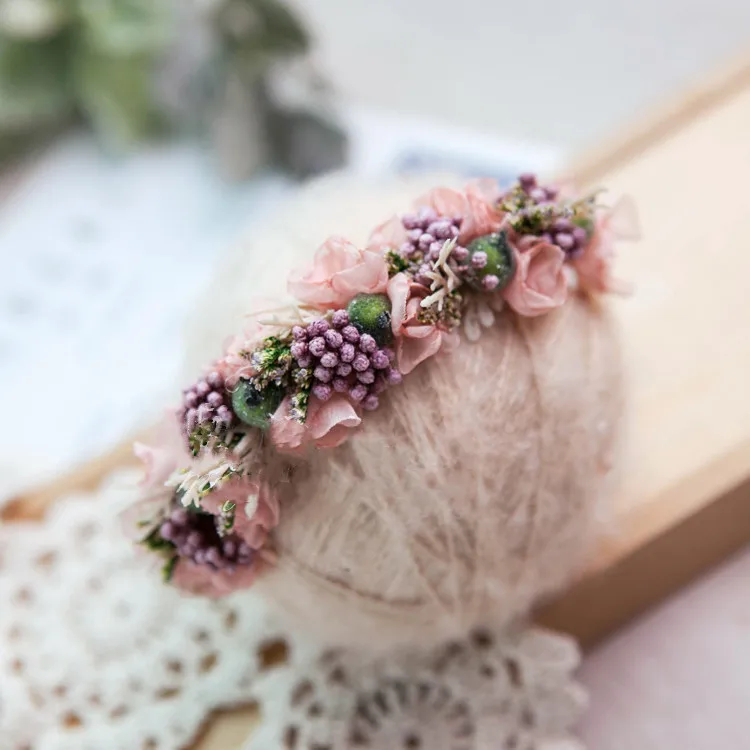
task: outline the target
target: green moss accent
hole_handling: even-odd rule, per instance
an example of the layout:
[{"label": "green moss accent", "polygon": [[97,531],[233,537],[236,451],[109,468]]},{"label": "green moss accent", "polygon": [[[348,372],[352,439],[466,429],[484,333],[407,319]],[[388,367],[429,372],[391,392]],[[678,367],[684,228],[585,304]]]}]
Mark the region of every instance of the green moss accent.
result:
[{"label": "green moss accent", "polygon": [[288,337],[282,338],[273,336],[265,339],[261,348],[257,350],[250,356],[250,360],[257,371],[254,381],[261,390],[265,390],[269,385],[277,385],[287,380],[293,361],[290,350],[291,342],[291,333]]},{"label": "green moss accent", "polygon": [[385,294],[358,294],[349,304],[347,308],[351,323],[362,333],[366,333],[374,337],[379,346],[386,346],[392,339],[391,316],[391,305],[390,300]]},{"label": "green moss accent", "polygon": [[385,254],[385,258],[388,266],[389,278],[407,270],[410,264],[404,257],[394,250],[388,250]]}]

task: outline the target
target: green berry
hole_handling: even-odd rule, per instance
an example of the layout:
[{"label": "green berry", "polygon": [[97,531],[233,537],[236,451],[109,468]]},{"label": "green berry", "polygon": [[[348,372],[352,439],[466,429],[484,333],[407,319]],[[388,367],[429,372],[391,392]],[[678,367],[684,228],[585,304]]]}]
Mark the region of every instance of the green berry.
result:
[{"label": "green berry", "polygon": [[381,347],[389,344],[392,338],[391,317],[391,304],[388,296],[381,294],[366,294],[362,293],[353,298],[347,308],[351,324],[355,326],[360,333],[366,333],[372,336]]},{"label": "green berry", "polygon": [[469,281],[470,285],[478,289],[483,289],[483,280],[486,276],[493,275],[500,279],[496,291],[506,287],[513,277],[515,270],[515,257],[507,239],[505,231],[481,236],[472,241],[467,248],[469,252],[469,264],[476,253],[482,252],[486,254],[487,260],[486,265],[481,268],[475,268]]},{"label": "green berry", "polygon": [[240,380],[232,393],[232,407],[235,414],[242,422],[263,430],[268,427],[271,417],[278,408],[285,395],[284,389],[275,385],[270,385],[262,390],[257,389],[255,385],[249,380]]}]

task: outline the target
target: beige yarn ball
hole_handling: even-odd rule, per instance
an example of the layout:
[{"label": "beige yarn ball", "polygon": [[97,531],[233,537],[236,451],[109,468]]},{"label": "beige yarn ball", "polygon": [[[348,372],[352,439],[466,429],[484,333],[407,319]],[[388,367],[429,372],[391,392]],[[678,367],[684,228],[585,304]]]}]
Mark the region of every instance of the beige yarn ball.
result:
[{"label": "beige yarn ball", "polygon": [[[502,624],[523,614],[541,597],[562,586],[579,568],[597,530],[597,519],[612,490],[622,398],[620,354],[615,326],[602,303],[575,297],[554,314],[524,319],[505,309],[476,344],[463,340],[457,351],[425,362],[387,395],[353,438],[337,449],[315,452],[290,485],[281,485],[282,519],[274,534],[279,563],[260,578],[257,588],[301,627],[328,642],[384,648],[400,644],[428,644],[460,634],[478,623]],[[278,293],[291,266],[309,257],[327,234],[340,233],[362,243],[371,228],[397,210],[404,211],[426,185],[393,183],[366,186],[341,175],[315,184],[285,208],[282,218],[255,232],[231,256],[201,310],[214,313],[196,324],[188,354],[192,372],[216,355],[221,341],[240,325],[242,312],[257,294]]]}]

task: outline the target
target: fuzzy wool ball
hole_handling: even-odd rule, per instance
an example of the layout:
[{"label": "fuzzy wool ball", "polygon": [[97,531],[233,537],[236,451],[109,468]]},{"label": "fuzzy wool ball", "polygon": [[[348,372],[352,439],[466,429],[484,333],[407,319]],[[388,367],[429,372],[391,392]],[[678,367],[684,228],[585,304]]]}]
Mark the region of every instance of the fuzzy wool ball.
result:
[{"label": "fuzzy wool ball", "polygon": [[[365,412],[363,426],[340,448],[313,452],[279,489],[282,519],[272,535],[279,562],[258,579],[257,587],[295,626],[325,642],[381,648],[430,643],[461,634],[477,624],[501,624],[526,613],[538,600],[566,584],[588,557],[599,529],[597,522],[611,501],[618,460],[618,439],[623,397],[618,334],[604,301],[572,297],[559,311],[537,318],[520,318],[506,307],[475,344],[462,337],[458,351],[430,359],[380,396],[379,409]],[[342,234],[361,246],[372,229],[392,214],[412,211],[412,200],[431,186],[451,183],[440,177],[428,181],[366,185],[343,175],[314,182],[263,227],[255,227],[226,259],[209,293],[212,302],[196,306],[202,316],[191,324],[187,368],[190,376],[217,355],[228,334],[241,328],[251,297],[281,296],[289,270],[310,260],[315,249],[330,233]]]}]

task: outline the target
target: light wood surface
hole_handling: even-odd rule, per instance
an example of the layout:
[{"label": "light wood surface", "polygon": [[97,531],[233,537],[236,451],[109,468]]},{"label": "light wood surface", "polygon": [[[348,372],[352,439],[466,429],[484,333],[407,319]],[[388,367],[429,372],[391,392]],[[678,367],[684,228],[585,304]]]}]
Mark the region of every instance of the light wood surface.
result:
[{"label": "light wood surface", "polygon": [[622,529],[599,563],[606,565],[639,547],[655,533],[687,517],[747,479],[750,474],[750,340],[746,328],[750,307],[750,197],[743,181],[750,166],[750,66],[738,67],[685,101],[681,112],[669,112],[665,123],[653,124],[651,141],[641,132],[613,154],[578,170],[588,183],[605,183],[613,195],[625,193],[636,197],[645,239],[635,247],[624,249],[618,263],[618,273],[638,285],[635,297],[616,302],[623,329],[631,404],[625,488],[617,506]]},{"label": "light wood surface", "polygon": [[[573,172],[584,184],[606,184],[612,195],[631,194],[639,204],[644,240],[636,246],[623,246],[618,275],[637,283],[636,296],[616,303],[623,331],[630,401],[624,490],[617,499],[613,530],[582,581],[538,613],[542,622],[573,633],[588,645],[750,540],[750,277],[750,196],[744,176],[750,173],[750,62],[742,62],[700,87],[680,103],[671,105],[652,120],[580,164]],[[127,459],[124,449],[72,475],[61,484],[26,495],[10,508],[13,515],[36,516],[65,487],[92,486],[105,471]],[[251,710],[240,710],[224,715],[208,726],[195,750],[233,750],[242,746],[255,717]]]}]

